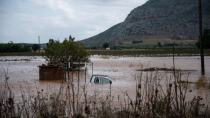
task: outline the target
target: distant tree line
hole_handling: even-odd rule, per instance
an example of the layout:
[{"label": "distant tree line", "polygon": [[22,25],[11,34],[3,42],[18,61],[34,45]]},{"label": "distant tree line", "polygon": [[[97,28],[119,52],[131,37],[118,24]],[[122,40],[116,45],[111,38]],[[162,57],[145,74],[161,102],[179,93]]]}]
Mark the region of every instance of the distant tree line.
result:
[{"label": "distant tree line", "polygon": [[30,52],[31,50],[30,46],[28,46],[21,44],[16,44],[12,42],[7,43],[1,44],[0,45],[0,51],[1,53],[6,52],[6,53],[9,52]]}]

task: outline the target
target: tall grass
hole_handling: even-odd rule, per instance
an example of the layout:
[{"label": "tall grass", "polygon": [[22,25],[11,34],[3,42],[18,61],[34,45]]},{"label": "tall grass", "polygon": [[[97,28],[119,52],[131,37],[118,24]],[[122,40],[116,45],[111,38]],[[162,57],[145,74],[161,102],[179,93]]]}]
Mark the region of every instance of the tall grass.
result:
[{"label": "tall grass", "polygon": [[[35,118],[55,118],[59,117],[82,118],[148,118],[195,118],[199,117],[202,118],[206,118],[210,117],[210,112],[208,108],[205,104],[202,104],[202,98],[199,96],[194,96],[194,98],[190,99],[187,97],[188,85],[190,83],[182,83],[181,80],[183,79],[182,73],[176,72],[173,74],[165,75],[155,72],[150,72],[145,74],[141,73],[137,74],[136,79],[136,94],[135,98],[131,98],[128,93],[125,93],[124,97],[122,97],[111,95],[111,92],[102,97],[95,94],[94,96],[88,96],[88,92],[86,88],[86,84],[84,85],[75,84],[73,77],[73,73],[68,72],[68,75],[70,79],[62,83],[58,91],[53,94],[46,95],[44,90],[37,91],[36,95],[29,96],[23,92],[20,100],[16,99],[13,91],[10,87],[8,80],[9,78],[7,74],[1,79],[4,84],[5,85],[0,87],[0,117],[3,118],[21,117],[26,118],[34,117]],[[83,89],[79,89],[80,86]]]}]

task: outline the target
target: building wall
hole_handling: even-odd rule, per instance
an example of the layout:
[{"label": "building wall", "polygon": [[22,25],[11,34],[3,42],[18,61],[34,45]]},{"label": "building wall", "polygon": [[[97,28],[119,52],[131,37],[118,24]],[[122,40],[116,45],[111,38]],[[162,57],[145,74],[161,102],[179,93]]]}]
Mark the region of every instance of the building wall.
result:
[{"label": "building wall", "polygon": [[64,71],[61,67],[49,66],[39,66],[39,80],[64,80]]}]

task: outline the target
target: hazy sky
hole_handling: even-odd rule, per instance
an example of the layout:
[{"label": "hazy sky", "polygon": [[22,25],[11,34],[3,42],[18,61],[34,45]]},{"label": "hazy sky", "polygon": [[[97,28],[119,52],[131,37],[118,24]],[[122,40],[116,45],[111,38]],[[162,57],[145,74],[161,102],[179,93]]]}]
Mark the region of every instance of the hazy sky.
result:
[{"label": "hazy sky", "polygon": [[118,23],[123,21],[132,9],[145,3],[148,0],[0,0],[0,43],[6,43],[10,41],[17,42],[35,43],[39,42],[37,38],[39,34],[41,38],[41,43],[45,43],[50,38],[58,39],[62,41],[66,36],[67,38],[70,34],[78,40],[84,39],[90,37],[99,33]]}]

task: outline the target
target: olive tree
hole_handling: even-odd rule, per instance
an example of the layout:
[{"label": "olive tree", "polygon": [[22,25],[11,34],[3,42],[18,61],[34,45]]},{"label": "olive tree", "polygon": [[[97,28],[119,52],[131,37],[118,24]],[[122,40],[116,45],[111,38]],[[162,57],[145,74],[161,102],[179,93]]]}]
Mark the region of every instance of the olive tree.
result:
[{"label": "olive tree", "polygon": [[78,42],[74,42],[74,41],[70,39],[68,40],[66,39],[61,43],[58,41],[51,39],[50,39],[47,45],[46,52],[46,56],[48,60],[49,63],[47,64],[58,65],[63,65],[68,62],[87,62],[89,57],[89,52],[85,49],[84,45]]}]

